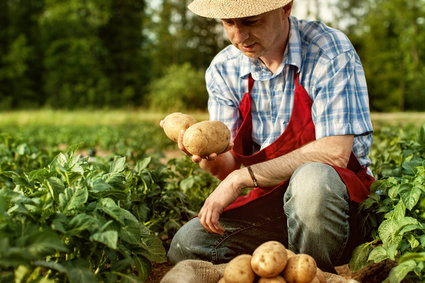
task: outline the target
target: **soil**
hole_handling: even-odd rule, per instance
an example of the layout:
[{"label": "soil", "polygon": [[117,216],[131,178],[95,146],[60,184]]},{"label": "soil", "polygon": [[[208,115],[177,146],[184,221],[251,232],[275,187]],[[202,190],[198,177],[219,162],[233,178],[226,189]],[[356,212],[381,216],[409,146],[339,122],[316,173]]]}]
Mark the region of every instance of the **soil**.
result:
[{"label": "soil", "polygon": [[162,277],[171,269],[173,265],[171,263],[167,262],[165,263],[153,263],[153,266],[152,271],[149,277],[145,282],[146,283],[159,283]]}]

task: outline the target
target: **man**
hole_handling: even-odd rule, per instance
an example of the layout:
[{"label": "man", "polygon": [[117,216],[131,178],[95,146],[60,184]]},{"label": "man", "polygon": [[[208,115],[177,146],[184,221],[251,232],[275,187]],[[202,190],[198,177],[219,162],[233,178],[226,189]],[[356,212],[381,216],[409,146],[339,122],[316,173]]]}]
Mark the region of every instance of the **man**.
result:
[{"label": "man", "polygon": [[[223,121],[232,132],[233,149],[219,155],[213,154],[207,158],[193,156],[192,160],[216,176],[222,181],[206,200],[198,215],[179,230],[172,241],[168,255],[171,263],[187,259],[200,259],[218,263],[227,262],[238,254],[250,253],[260,244],[269,240],[277,240],[296,253],[306,253],[312,255],[323,270],[335,273],[334,266],[347,262],[354,247],[361,241],[356,216],[357,204],[366,198],[373,179],[368,168],[370,161],[367,156],[371,145],[372,129],[369,112],[367,88],[361,63],[353,47],[344,34],[321,23],[299,20],[291,16],[292,0],[195,0],[188,6],[191,11],[201,16],[221,19],[231,44],[215,57],[206,73],[210,119]],[[248,195],[240,196],[242,189],[255,187]],[[187,153],[182,145],[180,134],[179,148]]]}]

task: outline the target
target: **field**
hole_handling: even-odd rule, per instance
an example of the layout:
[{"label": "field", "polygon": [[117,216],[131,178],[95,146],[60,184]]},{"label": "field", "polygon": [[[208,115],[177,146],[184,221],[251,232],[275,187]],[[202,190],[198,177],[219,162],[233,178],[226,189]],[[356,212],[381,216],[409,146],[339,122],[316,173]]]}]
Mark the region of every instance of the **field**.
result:
[{"label": "field", "polygon": [[[38,111],[4,112],[0,114],[0,282],[65,282],[152,282],[152,270],[166,263],[165,253],[171,238],[180,226],[197,212],[205,196],[217,185],[217,180],[202,171],[187,158],[176,152],[176,145],[167,139],[158,125],[165,114],[140,111],[84,111],[72,112],[43,110]],[[371,241],[358,247],[349,266],[354,271],[361,270],[371,263],[396,262],[389,275],[388,282],[417,282],[425,279],[425,229],[425,172],[425,113],[375,113],[372,117],[375,129],[374,144],[371,154],[373,162],[372,168],[378,178],[371,195],[363,207],[369,213],[364,224],[371,232]],[[198,120],[207,119],[206,113],[192,113]]]}]

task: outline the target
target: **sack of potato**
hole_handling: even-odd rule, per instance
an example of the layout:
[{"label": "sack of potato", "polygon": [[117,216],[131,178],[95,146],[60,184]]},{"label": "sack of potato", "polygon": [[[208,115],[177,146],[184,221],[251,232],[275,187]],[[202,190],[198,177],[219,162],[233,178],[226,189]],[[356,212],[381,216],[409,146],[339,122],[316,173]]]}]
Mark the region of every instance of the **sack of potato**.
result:
[{"label": "sack of potato", "polygon": [[230,131],[224,123],[212,120],[199,122],[189,115],[180,112],[176,112],[168,115],[162,120],[161,125],[167,137],[176,142],[177,142],[181,131],[184,130],[183,143],[184,147],[190,154],[206,157],[213,153],[220,154],[228,149],[230,141]]},{"label": "sack of potato", "polygon": [[219,283],[247,283],[254,282],[257,278],[259,283],[280,283],[284,282],[295,283],[310,283],[308,282],[320,283],[327,282],[324,274],[317,266],[315,261],[310,255],[304,254],[296,254],[286,249],[284,245],[276,241],[269,241],[262,244],[256,248],[252,255],[244,254],[237,256],[226,265],[223,278],[220,279]]},{"label": "sack of potato", "polygon": [[252,282],[265,283],[279,283],[284,282],[293,283],[309,282],[318,283],[324,282],[331,283],[358,283],[358,281],[351,279],[347,279],[339,275],[321,271],[317,266],[315,261],[311,256],[304,254],[295,254],[276,241],[268,241],[257,247],[252,255],[246,254],[239,255],[226,264],[215,265],[206,261],[196,260],[185,260],[178,263],[162,278],[161,283],[248,283]]}]

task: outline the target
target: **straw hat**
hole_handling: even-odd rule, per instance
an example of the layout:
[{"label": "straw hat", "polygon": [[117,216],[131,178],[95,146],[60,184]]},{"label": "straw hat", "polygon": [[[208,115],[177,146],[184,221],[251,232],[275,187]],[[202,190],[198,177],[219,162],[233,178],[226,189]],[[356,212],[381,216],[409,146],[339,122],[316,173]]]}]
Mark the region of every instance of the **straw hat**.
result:
[{"label": "straw hat", "polygon": [[282,7],[293,1],[293,0],[195,0],[188,5],[189,10],[198,15],[209,18],[216,18],[223,19],[247,17],[253,16],[265,13]]}]

